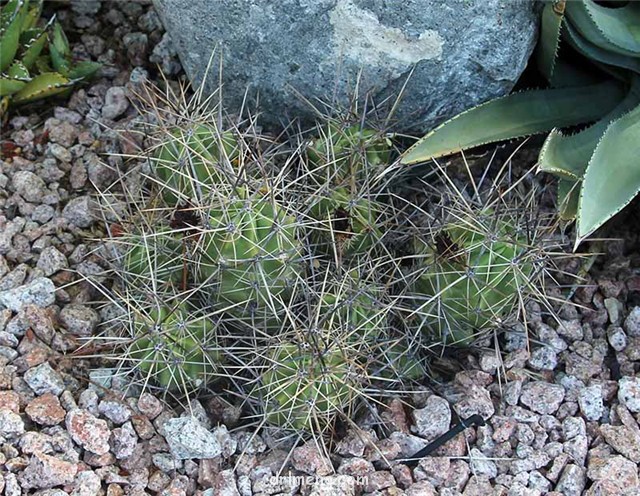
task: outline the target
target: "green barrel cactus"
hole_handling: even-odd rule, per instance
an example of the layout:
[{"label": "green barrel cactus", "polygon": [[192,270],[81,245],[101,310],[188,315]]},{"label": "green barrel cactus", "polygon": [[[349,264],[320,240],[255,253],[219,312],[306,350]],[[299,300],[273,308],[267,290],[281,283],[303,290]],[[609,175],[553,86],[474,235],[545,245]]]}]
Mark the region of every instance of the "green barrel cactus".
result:
[{"label": "green barrel cactus", "polygon": [[208,228],[202,233],[200,241],[201,253],[199,268],[201,280],[213,288],[216,305],[225,307],[229,312],[244,317],[266,312],[273,317],[279,316],[290,297],[293,285],[300,275],[301,246],[298,239],[298,223],[273,197],[260,194],[250,195],[247,188],[240,188],[238,196],[223,199],[208,209]]},{"label": "green barrel cactus", "polygon": [[366,382],[368,365],[377,359],[374,355],[378,350],[378,339],[386,329],[389,306],[380,301],[380,288],[361,280],[353,271],[332,281],[322,281],[320,288],[307,288],[307,300],[292,306],[291,311],[296,317],[289,334],[279,333],[277,345],[271,347],[267,355],[266,371],[261,376],[261,386],[257,392],[264,404],[266,421],[271,424],[286,428],[318,433],[324,431],[338,415],[350,409],[362,393],[362,385]]},{"label": "green barrel cactus", "polygon": [[327,177],[331,183],[341,185],[346,181],[349,185],[353,179],[357,181],[368,175],[368,168],[388,164],[391,154],[391,148],[389,140],[372,129],[364,129],[359,125],[353,125],[345,128],[330,122],[325,128],[319,128],[321,136],[311,141],[307,151],[310,164],[318,177]]},{"label": "green barrel cactus", "polygon": [[133,340],[126,353],[127,359],[135,363],[135,367],[159,386],[170,390],[196,388],[207,382],[216,371],[220,362],[221,355],[215,343],[216,329],[215,324],[207,317],[194,317],[192,310],[183,303],[175,308],[164,306],[149,311],[147,315],[137,314],[133,317]]},{"label": "green barrel cactus", "polygon": [[128,235],[125,239],[127,250],[124,256],[123,266],[125,279],[130,283],[159,289],[171,287],[178,287],[183,281],[183,264],[184,260],[182,243],[172,231],[158,230],[159,231],[149,234]]},{"label": "green barrel cactus", "polygon": [[313,228],[314,234],[312,241],[319,252],[329,252],[337,250],[339,254],[348,256],[365,254],[381,240],[383,228],[383,206],[376,201],[371,187],[373,170],[388,163],[391,153],[390,142],[374,130],[361,128],[358,124],[346,127],[331,123],[325,127],[318,127],[320,137],[312,141],[307,149],[309,182],[315,183],[314,190],[308,195],[309,215],[316,221]]},{"label": "green barrel cactus", "polygon": [[347,256],[364,254],[378,244],[383,235],[382,205],[364,196],[356,197],[349,194],[348,188],[338,187],[328,192],[327,197],[320,193],[311,198],[310,216],[316,221],[312,227],[314,235],[312,239],[317,252],[332,252],[332,247],[337,248],[339,253]]},{"label": "green barrel cactus", "polygon": [[226,159],[233,165],[239,158],[239,145],[232,132],[219,133],[214,127],[204,124],[195,124],[188,127],[175,127],[159,138],[163,141],[155,151],[154,162],[157,179],[161,186],[163,198],[168,205],[173,206],[185,201],[207,198],[213,188],[224,183],[229,174],[228,165],[224,163]]},{"label": "green barrel cactus", "polygon": [[427,303],[422,310],[436,319],[434,326],[445,344],[469,344],[479,330],[498,327],[507,317],[512,316],[522,293],[527,290],[533,270],[533,261],[526,241],[517,235],[515,226],[495,215],[492,209],[487,209],[476,216],[460,218],[443,226],[435,235],[433,244],[428,244],[422,239],[417,240],[417,251],[425,256],[420,262],[425,264],[414,288]]},{"label": "green barrel cactus", "polygon": [[332,422],[336,415],[343,411],[352,403],[355,396],[355,386],[351,377],[349,358],[335,343],[323,351],[308,345],[302,346],[292,343],[282,343],[270,351],[271,364],[262,376],[262,387],[260,392],[265,406],[265,417],[267,422],[280,427],[302,431],[321,432]]}]

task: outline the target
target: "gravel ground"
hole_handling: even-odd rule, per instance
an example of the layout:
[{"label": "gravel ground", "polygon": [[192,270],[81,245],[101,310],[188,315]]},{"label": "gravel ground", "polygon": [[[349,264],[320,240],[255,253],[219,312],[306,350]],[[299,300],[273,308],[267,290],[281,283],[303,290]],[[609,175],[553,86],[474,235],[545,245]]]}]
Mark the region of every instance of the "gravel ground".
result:
[{"label": "gravel ground", "polygon": [[[86,240],[101,234],[94,191],[107,189],[127,163],[119,157],[105,154],[134,152],[128,132],[137,116],[127,97],[142,76],[157,77],[156,63],[172,78],[180,72],[180,65],[153,9],[146,3],[83,1],[57,12],[71,35],[76,56],[94,58],[106,63],[100,77],[52,110],[13,117],[4,133],[0,168],[0,494],[77,495],[249,495],[253,494],[376,495],[627,495],[640,494],[638,471],[640,456],[640,263],[637,232],[624,232],[624,241],[607,242],[607,256],[601,257],[573,298],[579,306],[562,308],[559,323],[533,308],[529,314],[531,343],[519,332],[507,334],[501,355],[491,350],[471,352],[461,363],[462,370],[436,392],[429,390],[413,397],[411,407],[396,398],[378,412],[380,420],[361,418],[359,431],[347,431],[328,460],[312,442],[287,450],[272,448],[271,440],[235,427],[237,412],[214,399],[192,402],[188,413],[167,407],[151,394],[124,393],[127,383],[108,369],[86,371],[87,362],[63,357],[78,347],[78,339],[92,335],[105,316],[98,309],[101,296],[90,282],[103,280],[105,270],[95,244]],[[484,427],[470,428],[412,468],[392,460],[407,457],[450,428],[454,413],[464,418],[477,412],[489,421]],[[293,477],[271,478],[282,468]],[[620,229],[635,224],[619,222]]]}]

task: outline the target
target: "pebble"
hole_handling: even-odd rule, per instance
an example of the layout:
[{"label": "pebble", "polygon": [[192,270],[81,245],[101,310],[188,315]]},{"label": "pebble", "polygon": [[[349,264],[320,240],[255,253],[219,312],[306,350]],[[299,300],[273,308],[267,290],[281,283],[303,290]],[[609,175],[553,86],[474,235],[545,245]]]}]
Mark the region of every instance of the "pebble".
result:
[{"label": "pebble", "polygon": [[634,463],[623,456],[607,454],[603,456],[594,456],[590,455],[587,472],[587,476],[590,480],[595,481],[605,480],[615,482],[621,492],[625,489],[636,487],[640,482],[638,476],[638,466]]},{"label": "pebble", "polygon": [[414,475],[416,480],[426,480],[431,483],[434,487],[438,487],[442,486],[448,477],[451,465],[451,460],[449,457],[429,456],[420,460],[417,467],[414,470]]},{"label": "pebble", "polygon": [[621,315],[624,309],[624,306],[622,302],[616,298],[611,297],[604,299],[604,305],[607,310],[609,318],[610,323],[615,326],[620,325]]},{"label": "pebble", "polygon": [[583,340],[584,334],[580,320],[576,319],[567,321],[565,320],[561,320],[559,325],[556,330],[559,335],[565,337],[570,340],[575,341]]},{"label": "pebble", "polygon": [[434,439],[448,431],[451,423],[451,412],[449,404],[446,399],[433,395],[426,399],[424,408],[419,409],[415,409],[412,413],[414,421],[414,425],[411,430],[430,441]]},{"label": "pebble", "polygon": [[635,337],[640,337],[640,306],[635,306],[629,313],[626,318],[624,322],[623,327],[628,336]]},{"label": "pebble", "polygon": [[65,387],[64,382],[60,374],[51,367],[47,361],[35,367],[29,369],[24,375],[24,380],[35,394],[40,395],[48,393],[58,396],[64,391]]},{"label": "pebble", "polygon": [[620,352],[626,348],[627,344],[627,336],[623,329],[620,327],[613,326],[608,328],[607,333],[607,338],[609,343],[614,350]]},{"label": "pebble", "polygon": [[310,496],[356,496],[356,482],[355,478],[347,475],[329,475],[316,480],[309,495]]},{"label": "pebble", "polygon": [[80,409],[75,409],[68,412],[66,419],[66,426],[69,433],[74,441],[85,449],[97,455],[103,455],[109,452],[109,439],[111,433],[105,420],[99,419],[87,411]]},{"label": "pebble", "polygon": [[71,496],[94,496],[100,494],[102,489],[100,476],[91,470],[83,470],[77,474],[74,483],[74,488],[70,495]]},{"label": "pebble", "polygon": [[45,489],[63,485],[70,484],[74,481],[78,468],[76,463],[69,462],[57,457],[48,455],[41,453],[35,453],[31,458],[26,468],[19,476],[19,482],[22,489]]},{"label": "pebble", "polygon": [[498,470],[495,462],[490,459],[477,448],[472,448],[469,454],[469,463],[471,471],[474,475],[487,477],[491,479],[496,477],[498,473]]},{"label": "pebble", "polygon": [[66,257],[54,246],[49,246],[42,251],[38,260],[36,267],[41,270],[45,276],[50,276],[63,269],[68,268],[68,262]]},{"label": "pebble", "polygon": [[350,475],[355,477],[362,476],[375,471],[375,468],[372,463],[367,460],[362,458],[355,457],[353,458],[347,458],[343,459],[339,467],[337,472],[340,474]]},{"label": "pebble", "polygon": [[76,304],[68,304],[60,311],[59,318],[60,323],[64,326],[67,331],[77,336],[88,337],[92,335],[100,320],[99,314],[94,310],[86,305]]},{"label": "pebble", "polygon": [[578,395],[578,403],[580,410],[587,420],[592,421],[596,421],[600,419],[604,412],[603,393],[601,384],[595,384],[591,386],[580,388]]},{"label": "pebble", "polygon": [[588,440],[586,435],[579,434],[581,435],[577,435],[570,440],[563,444],[563,448],[564,452],[568,454],[574,462],[578,464],[578,466],[584,466],[587,454],[588,448]]},{"label": "pebble", "polygon": [[237,485],[236,481],[236,477],[233,470],[229,469],[222,471],[217,475],[215,485],[213,489],[213,494],[219,496],[240,496]]},{"label": "pebble", "polygon": [[378,471],[368,474],[364,480],[364,491],[369,493],[382,490],[388,488],[395,486],[396,482],[391,472],[382,470],[383,471]]},{"label": "pebble", "polygon": [[72,147],[78,136],[78,131],[77,127],[70,123],[65,121],[61,121],[55,118],[49,118],[45,123],[45,130],[47,130],[49,134],[49,140],[54,143],[58,143],[67,148]]},{"label": "pebble", "polygon": [[162,411],[163,407],[161,403],[157,398],[150,394],[145,392],[140,395],[137,402],[137,407],[141,414],[145,415],[148,419],[152,420],[156,418]]},{"label": "pebble", "polygon": [[427,481],[419,481],[409,486],[405,492],[405,496],[435,496],[438,494],[435,488],[432,484]]},{"label": "pebble", "polygon": [[118,401],[102,400],[98,406],[98,412],[103,416],[110,420],[115,424],[119,425],[128,421],[131,417],[131,411],[128,406]]},{"label": "pebble", "polygon": [[66,413],[59,400],[58,397],[51,393],[45,393],[29,402],[25,409],[25,413],[29,416],[30,419],[38,424],[46,426],[51,426],[59,424],[64,420]]},{"label": "pebble", "polygon": [[31,219],[34,221],[44,225],[53,218],[55,214],[55,210],[52,206],[48,205],[38,205],[36,207],[31,215]]},{"label": "pebble", "polygon": [[325,476],[330,474],[333,472],[333,468],[329,460],[327,460],[319,450],[315,442],[308,442],[303,445],[294,449],[292,455],[292,462],[295,469],[310,475]]},{"label": "pebble", "polygon": [[69,163],[71,162],[73,158],[72,153],[68,149],[57,143],[49,143],[49,151],[54,157],[62,162]]},{"label": "pebble", "polygon": [[102,109],[102,114],[103,118],[113,120],[122,115],[126,111],[129,106],[129,102],[127,96],[125,87],[112,87],[107,90],[105,97],[105,103]]},{"label": "pebble", "polygon": [[535,381],[523,385],[520,401],[525,405],[535,412],[543,414],[552,414],[557,411],[565,396],[565,391],[563,387],[559,385],[540,381]]},{"label": "pebble", "polygon": [[93,217],[91,198],[88,196],[82,196],[71,199],[62,210],[62,216],[68,221],[78,227],[83,228],[89,227],[94,221],[94,215]]},{"label": "pebble", "polygon": [[622,405],[623,405],[630,411],[634,413],[640,412],[640,377],[634,377],[626,376],[619,379],[618,399]]},{"label": "pebble", "polygon": [[486,420],[490,418],[495,413],[495,409],[489,393],[485,388],[476,385],[472,385],[464,390],[462,397],[457,400],[452,406],[460,417],[467,418],[475,414],[479,414]]},{"label": "pebble", "polygon": [[26,221],[23,217],[17,217],[8,222],[4,222],[4,218],[0,216],[0,255],[8,254],[12,247],[12,243],[14,236],[15,236],[22,231],[25,225]]},{"label": "pebble", "polygon": [[178,59],[177,53],[174,47],[171,39],[168,33],[164,33],[162,38],[159,43],[155,46],[149,59],[150,62],[160,64],[162,68],[163,73],[173,75],[179,73],[182,67]]},{"label": "pebble", "polygon": [[26,201],[34,203],[40,203],[46,191],[46,184],[39,176],[32,172],[28,171],[16,171],[12,178],[12,184],[14,191],[24,198]]},{"label": "pebble", "polygon": [[618,452],[636,463],[640,463],[640,435],[634,430],[626,426],[613,426],[604,424],[600,426],[600,432],[608,444]]},{"label": "pebble", "polygon": [[201,423],[194,417],[190,416],[168,419],[164,424],[165,437],[172,455],[179,460],[199,458],[214,458],[222,453],[222,449],[216,436],[212,433],[203,427]]},{"label": "pebble", "polygon": [[112,430],[110,443],[112,448],[112,451],[117,459],[122,459],[130,457],[133,454],[137,444],[138,438],[131,422],[126,422],[120,427]]},{"label": "pebble", "polygon": [[13,311],[18,312],[26,305],[33,304],[43,308],[53,304],[55,301],[55,287],[53,283],[50,279],[43,277],[38,277],[29,283],[4,291],[0,291],[0,304]]},{"label": "pebble", "polygon": [[71,0],[71,8],[74,13],[81,15],[93,15],[97,14],[100,9],[102,4],[101,0]]},{"label": "pebble", "polygon": [[127,50],[127,56],[131,65],[138,66],[145,65],[148,46],[148,38],[147,34],[140,32],[134,32],[132,33],[128,33],[123,37],[122,41]]},{"label": "pebble", "polygon": [[0,439],[4,438],[8,439],[17,438],[25,432],[25,425],[20,415],[6,408],[0,408]]},{"label": "pebble", "polygon": [[494,374],[502,364],[502,361],[498,353],[492,352],[483,352],[479,358],[479,365],[482,371],[492,374]]},{"label": "pebble", "polygon": [[530,367],[536,370],[554,370],[558,363],[558,359],[556,351],[552,348],[547,346],[538,348],[532,352],[531,356],[527,362]]},{"label": "pebble", "polygon": [[555,490],[566,496],[581,496],[586,484],[585,470],[581,467],[569,463],[564,469],[560,478],[555,488]]},{"label": "pebble", "polygon": [[464,496],[485,496],[493,493],[493,489],[489,480],[484,477],[476,476],[471,476],[467,484],[463,493]]}]

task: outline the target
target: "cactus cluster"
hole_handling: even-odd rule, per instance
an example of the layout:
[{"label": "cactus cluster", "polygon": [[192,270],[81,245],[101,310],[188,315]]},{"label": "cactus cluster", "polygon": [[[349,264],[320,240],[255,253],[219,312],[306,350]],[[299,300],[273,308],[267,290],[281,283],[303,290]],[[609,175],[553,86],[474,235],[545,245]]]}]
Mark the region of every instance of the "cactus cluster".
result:
[{"label": "cactus cluster", "polygon": [[[193,114],[193,101],[171,110],[171,118],[150,119],[159,126],[147,157],[149,194],[143,204],[134,205],[134,215],[121,221],[125,231],[111,241],[120,243],[119,286],[126,310],[119,320],[127,330],[125,353],[121,355],[142,375],[145,385],[156,385],[166,392],[192,390],[205,385],[243,397],[243,405],[263,424],[321,435],[331,430],[337,418],[347,419],[359,406],[395,388],[403,388],[426,375],[424,348],[433,342],[470,344],[478,331],[496,327],[511,316],[536,282],[535,242],[505,197],[479,202],[453,190],[443,178],[435,179],[427,203],[422,205],[410,195],[398,194],[389,183],[395,178],[392,143],[382,132],[335,120],[321,124],[284,151],[267,137],[257,136],[251,125],[222,127],[216,113]],[[447,211],[437,216],[427,213],[439,201]],[[172,96],[153,100],[172,102]]]},{"label": "cactus cluster", "polygon": [[68,41],[59,23],[53,17],[43,25],[39,25],[43,0],[9,0],[0,11],[0,79],[1,117],[8,105],[26,103],[66,92],[75,84],[89,77],[101,67],[100,63],[89,61],[73,62]]}]

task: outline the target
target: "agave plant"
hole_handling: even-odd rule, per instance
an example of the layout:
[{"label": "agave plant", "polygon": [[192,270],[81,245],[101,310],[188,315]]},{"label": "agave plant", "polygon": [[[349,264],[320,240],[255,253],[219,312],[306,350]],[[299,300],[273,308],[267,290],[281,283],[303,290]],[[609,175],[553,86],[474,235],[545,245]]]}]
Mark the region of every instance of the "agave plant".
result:
[{"label": "agave plant", "polygon": [[[559,176],[558,203],[562,218],[577,220],[577,245],[628,204],[640,191],[640,55],[640,2],[627,2],[619,7],[590,0],[547,1],[543,11],[540,38],[535,54],[538,67],[549,83],[550,89],[518,93],[482,104],[451,119],[427,134],[403,155],[402,162],[408,164],[422,162],[483,144],[550,131],[539,156],[539,169]],[[560,43],[565,43],[592,63],[592,70],[588,72],[571,64],[568,57],[558,56]],[[564,135],[559,128],[594,123],[576,134]]]},{"label": "agave plant", "polygon": [[[0,10],[0,96],[3,110],[10,104],[28,103],[43,98],[63,93],[76,83],[90,76],[100,68],[101,64],[89,61],[73,63],[69,44],[60,25],[53,18],[43,26],[38,27],[43,0],[11,0]],[[40,55],[48,45],[49,55]],[[48,36],[51,30],[51,42]]]}]

